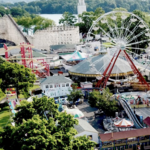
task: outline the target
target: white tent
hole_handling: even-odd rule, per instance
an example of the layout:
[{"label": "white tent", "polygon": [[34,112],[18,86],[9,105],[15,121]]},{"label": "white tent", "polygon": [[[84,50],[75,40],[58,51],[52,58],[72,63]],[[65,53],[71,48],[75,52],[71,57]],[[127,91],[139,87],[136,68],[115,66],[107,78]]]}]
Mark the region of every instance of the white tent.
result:
[{"label": "white tent", "polygon": [[78,51],[75,51],[74,53],[66,55],[60,56],[66,61],[77,61],[87,59],[85,58],[89,57],[89,55],[85,53],[82,53]]}]

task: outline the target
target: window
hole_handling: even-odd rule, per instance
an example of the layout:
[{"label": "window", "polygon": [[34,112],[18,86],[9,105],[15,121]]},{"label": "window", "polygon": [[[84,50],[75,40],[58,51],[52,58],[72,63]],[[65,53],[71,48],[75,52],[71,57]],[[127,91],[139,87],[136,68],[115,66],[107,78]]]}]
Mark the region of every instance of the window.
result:
[{"label": "window", "polygon": [[88,135],[87,138],[89,138],[90,140],[94,140],[93,139],[92,135]]},{"label": "window", "polygon": [[50,88],[53,88],[53,85],[50,85]]},{"label": "window", "polygon": [[62,84],[62,87],[65,87],[65,84]]},{"label": "window", "polygon": [[68,84],[67,82],[66,87],[69,87],[69,83]]},{"label": "window", "polygon": [[46,84],[46,88],[49,88],[48,84],[47,86]]}]

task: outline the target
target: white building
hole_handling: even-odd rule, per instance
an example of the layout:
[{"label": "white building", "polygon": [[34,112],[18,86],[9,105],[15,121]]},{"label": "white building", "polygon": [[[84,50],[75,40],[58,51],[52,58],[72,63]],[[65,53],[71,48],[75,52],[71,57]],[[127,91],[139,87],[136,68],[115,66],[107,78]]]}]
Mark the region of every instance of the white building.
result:
[{"label": "white building", "polygon": [[93,83],[89,82],[80,82],[81,88],[93,88]]},{"label": "white building", "polygon": [[50,97],[54,97],[67,96],[65,95],[70,94],[71,89],[72,91],[71,83],[72,85],[72,80],[63,76],[51,76],[47,77],[41,80],[40,85],[41,88],[43,93],[47,96]]},{"label": "white building", "polygon": [[90,138],[92,142],[93,141],[97,143],[99,143],[98,135],[98,131],[91,126],[87,121],[82,119],[78,119],[79,123],[78,125],[74,125],[74,128],[77,130],[78,134],[74,136],[77,137],[84,136],[85,134],[85,136]]},{"label": "white building", "polygon": [[34,45],[35,48],[42,50],[47,49],[45,50],[49,50],[51,45],[55,45],[70,44],[78,44],[80,41],[79,31],[79,27],[75,26],[57,26],[53,27],[48,27],[47,29],[41,30],[37,30],[34,34],[33,36],[27,36],[28,39],[32,45]]},{"label": "white building", "polygon": [[[86,12],[86,5],[84,0],[79,0],[77,9],[78,15],[84,13],[82,12]],[[78,18],[78,21],[79,23],[82,22],[81,18]]]}]

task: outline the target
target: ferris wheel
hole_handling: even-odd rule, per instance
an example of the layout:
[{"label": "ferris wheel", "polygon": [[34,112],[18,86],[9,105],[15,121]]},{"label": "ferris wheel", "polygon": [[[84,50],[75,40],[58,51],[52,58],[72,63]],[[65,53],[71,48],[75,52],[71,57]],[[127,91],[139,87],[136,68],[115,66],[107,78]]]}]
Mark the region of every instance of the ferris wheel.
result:
[{"label": "ferris wheel", "polygon": [[[126,59],[129,63],[134,73],[135,74],[136,74],[138,79],[140,83],[149,86],[133,62],[133,56],[135,56],[148,47],[150,39],[150,31],[148,25],[138,16],[132,13],[125,11],[113,11],[105,14],[98,18],[92,25],[87,34],[87,41],[88,43],[90,38],[91,40],[91,36],[95,38],[100,39],[102,45],[105,46],[107,42],[108,45],[109,43],[110,51],[112,50],[112,54],[111,52],[112,58],[109,64],[100,79],[97,86],[100,86],[105,87],[108,80],[110,76],[112,70],[120,54],[123,54]],[[103,84],[101,83],[104,82]]]},{"label": "ferris wheel", "polygon": [[143,50],[146,48],[141,46],[144,44],[148,45],[148,41],[150,41],[149,36],[150,38],[149,28],[147,24],[138,16],[132,13],[125,11],[113,11],[105,14],[98,18],[93,24],[89,30],[87,34],[87,41],[89,40],[91,36],[98,36],[98,34],[96,33],[100,32],[99,37],[100,38],[105,41],[109,42],[112,46],[113,47],[117,47],[115,48],[122,49],[135,50],[135,52],[138,52],[139,50]]}]

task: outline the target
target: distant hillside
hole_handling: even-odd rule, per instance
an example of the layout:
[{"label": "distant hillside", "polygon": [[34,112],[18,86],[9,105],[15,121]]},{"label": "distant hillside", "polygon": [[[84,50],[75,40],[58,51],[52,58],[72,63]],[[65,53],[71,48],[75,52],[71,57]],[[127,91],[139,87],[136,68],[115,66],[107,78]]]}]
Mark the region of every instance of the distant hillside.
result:
[{"label": "distant hillside", "polygon": [[[78,0],[37,0],[32,2],[28,2],[32,0],[25,0],[25,1],[30,3],[20,2],[16,3],[12,5],[13,4],[2,4],[3,6],[10,7],[15,7],[15,6],[24,8],[24,9],[30,13],[34,13],[49,14],[61,14],[65,12],[66,11],[76,14],[77,12],[77,4]],[[136,9],[147,12],[150,12],[150,1],[148,0],[85,0],[85,1],[87,5],[87,10],[89,11],[93,11],[98,7],[102,7],[105,11],[106,12],[111,11],[115,8],[117,7],[121,7],[125,8],[129,11],[131,12],[135,10]],[[9,1],[13,2],[20,1],[24,1],[22,0],[4,0],[3,1],[8,2]]]},{"label": "distant hillside", "polygon": [[34,0],[0,0],[0,3],[10,3],[23,2],[23,1],[28,3],[29,2],[36,1]]}]

